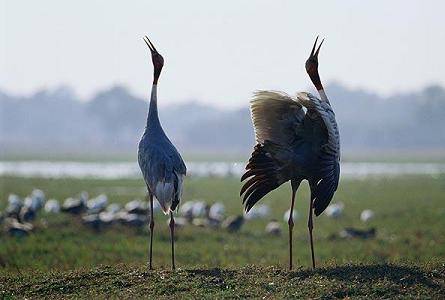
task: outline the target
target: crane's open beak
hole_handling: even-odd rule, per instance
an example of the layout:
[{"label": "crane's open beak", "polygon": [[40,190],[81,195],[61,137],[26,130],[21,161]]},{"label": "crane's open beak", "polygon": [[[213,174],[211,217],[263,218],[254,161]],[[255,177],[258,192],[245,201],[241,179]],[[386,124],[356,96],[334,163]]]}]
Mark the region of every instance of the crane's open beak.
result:
[{"label": "crane's open beak", "polygon": [[157,82],[164,64],[164,60],[162,56],[156,49],[147,36],[146,35],[143,39],[144,41],[147,45],[150,50],[152,59],[152,61],[154,68],[154,77],[153,84],[157,84]]},{"label": "crane's open beak", "polygon": [[144,40],[144,41],[147,45],[150,50],[152,55],[156,54],[160,54],[158,52],[147,36],[145,36],[143,40]]},{"label": "crane's open beak", "polygon": [[323,44],[324,40],[323,38],[317,49],[318,36],[317,36],[310,55],[305,64],[306,71],[317,90],[319,90],[323,89],[318,71],[318,55],[322,44]]},{"label": "crane's open beak", "polygon": [[322,40],[317,49],[318,50],[314,50],[316,49],[317,42],[318,40],[318,36],[317,36],[314,44],[310,55],[309,60],[313,60],[317,62],[318,62],[318,56],[322,43],[323,45],[324,39]]}]

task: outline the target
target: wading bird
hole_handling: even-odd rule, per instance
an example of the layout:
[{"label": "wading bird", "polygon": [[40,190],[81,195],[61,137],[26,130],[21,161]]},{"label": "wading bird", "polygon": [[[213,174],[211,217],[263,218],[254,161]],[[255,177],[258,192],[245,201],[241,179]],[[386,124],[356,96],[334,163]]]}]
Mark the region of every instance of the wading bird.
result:
[{"label": "wading bird", "polygon": [[165,214],[170,214],[170,223],[172,263],[172,269],[175,269],[174,244],[174,230],[175,224],[173,213],[180,201],[182,194],[183,177],[186,175],[186,167],[182,158],[163,130],[158,117],[157,100],[157,83],[164,63],[164,59],[158,52],[146,35],[144,40],[150,50],[154,69],[154,77],[152,87],[149,109],[146,126],[138,148],[138,162],[148,189],[148,195],[150,203],[150,225],[149,264],[149,268],[152,269],[152,250],[154,223],[153,210],[153,196],[158,200],[162,209]]},{"label": "wading bird", "polygon": [[290,212],[288,221],[289,235],[289,268],[292,269],[292,232],[294,224],[292,216],[296,192],[302,180],[306,179],[309,183],[311,194],[310,199],[308,224],[312,261],[312,267],[315,268],[315,263],[312,233],[313,227],[312,214],[319,215],[323,212],[330,202],[338,186],[340,167],[340,148],[339,135],[334,113],[322,85],[318,71],[318,56],[322,41],[316,51],[318,36],[304,67],[320,95],[320,99],[309,93],[301,92],[295,97],[291,97],[282,92],[268,91],[259,91],[255,93],[250,105],[255,134],[256,144],[241,181],[251,178],[241,188],[240,195],[244,194],[243,201],[246,211],[250,210],[261,198],[287,181],[291,180],[292,194]]}]

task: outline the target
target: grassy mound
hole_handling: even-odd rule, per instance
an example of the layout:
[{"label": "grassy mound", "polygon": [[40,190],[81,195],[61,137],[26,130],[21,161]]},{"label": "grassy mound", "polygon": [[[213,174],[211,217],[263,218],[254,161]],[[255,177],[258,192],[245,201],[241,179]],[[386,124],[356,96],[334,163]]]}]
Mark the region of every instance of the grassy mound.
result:
[{"label": "grassy mound", "polygon": [[445,293],[445,269],[443,264],[415,266],[388,264],[376,264],[374,265],[361,265],[327,266],[314,270],[300,269],[290,272],[277,267],[264,267],[248,266],[238,269],[209,269],[201,268],[172,271],[158,270],[148,271],[141,267],[132,268],[124,265],[99,267],[91,270],[84,269],[52,273],[30,273],[0,278],[0,297],[5,298],[146,298],[156,299],[163,298],[190,299],[203,298],[344,298],[425,298],[440,299]]}]

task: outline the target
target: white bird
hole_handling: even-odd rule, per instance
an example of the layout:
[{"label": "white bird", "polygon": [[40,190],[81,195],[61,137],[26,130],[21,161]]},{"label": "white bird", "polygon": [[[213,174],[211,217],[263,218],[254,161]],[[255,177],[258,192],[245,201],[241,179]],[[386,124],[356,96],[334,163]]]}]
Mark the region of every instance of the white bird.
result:
[{"label": "white bird", "polygon": [[62,206],[61,211],[73,214],[79,214],[85,210],[86,206],[86,201],[82,197],[79,199],[75,199],[70,197],[65,200]]},{"label": "white bird", "polygon": [[26,196],[23,202],[24,205],[22,206],[32,209],[34,211],[36,211],[39,204],[37,198],[33,198],[29,196]]},{"label": "white bird", "polygon": [[126,211],[121,210],[115,214],[114,219],[115,220],[126,226],[139,228],[146,224],[147,220],[148,219],[146,215],[135,214],[133,213],[129,213]]},{"label": "white bird", "polygon": [[179,214],[183,216],[185,218],[190,221],[193,219],[193,208],[195,204],[195,201],[185,201],[179,208]]},{"label": "white bird", "polygon": [[219,202],[215,202],[210,208],[209,213],[209,217],[216,220],[222,221],[224,218],[225,211],[225,207],[223,203]]},{"label": "white bird", "polygon": [[[289,220],[291,211],[289,208],[284,214],[283,217],[284,222],[287,222]],[[294,209],[292,213],[292,218],[293,220],[297,220],[299,216],[298,212]]]},{"label": "white bird", "polygon": [[12,207],[16,207],[20,208],[23,204],[22,199],[21,201],[20,197],[15,194],[9,194],[8,199],[8,205]]},{"label": "white bird", "polygon": [[239,216],[230,216],[224,220],[222,224],[221,225],[222,228],[225,229],[230,232],[235,232],[241,229],[241,228],[244,223],[245,218],[243,216],[237,215]]},{"label": "white bird", "polygon": [[147,203],[142,201],[138,199],[135,199],[125,204],[125,209],[128,213],[133,214],[144,215],[148,213],[149,211],[149,209]]},{"label": "white bird", "polygon": [[360,220],[365,223],[371,221],[375,216],[375,212],[369,209],[366,209],[362,211],[360,215]]},{"label": "white bird", "polygon": [[43,207],[44,205],[45,199],[45,195],[43,191],[39,189],[34,189],[31,194],[31,198],[33,199],[34,205],[33,209],[37,210]]},{"label": "white bird", "polygon": [[115,213],[108,211],[103,211],[99,213],[99,219],[101,222],[101,223],[106,225],[110,224],[114,221],[115,215]]},{"label": "white bird", "polygon": [[267,224],[265,229],[266,233],[273,235],[280,235],[281,233],[281,225],[277,220],[273,220]]},{"label": "white bird", "polygon": [[22,222],[29,222],[33,220],[36,216],[38,210],[40,206],[39,199],[33,198],[32,198],[28,196],[24,200],[24,204],[21,208],[19,214],[19,220]]},{"label": "white bird", "polygon": [[343,213],[344,209],[344,205],[342,202],[338,202],[330,205],[326,208],[325,213],[328,217],[333,218],[339,218]]},{"label": "white bird", "polygon": [[6,215],[9,216],[18,216],[19,213],[23,205],[23,201],[20,198],[20,197],[15,194],[10,194],[8,197],[8,205],[6,209]]},{"label": "white bird", "polygon": [[45,203],[45,207],[44,208],[45,212],[50,213],[59,213],[60,211],[60,205],[58,201],[54,199],[50,199]]},{"label": "white bird", "polygon": [[192,214],[193,218],[195,218],[206,217],[209,209],[207,203],[203,201],[195,201],[192,210]]},{"label": "white bird", "polygon": [[121,210],[122,206],[120,204],[114,203],[112,203],[107,206],[106,211],[110,213],[115,214]]},{"label": "white bird", "polygon": [[89,212],[93,213],[95,212],[97,213],[103,210],[104,210],[108,203],[108,199],[106,195],[104,194],[103,194],[98,195],[98,196],[87,201],[87,207],[89,211]]},{"label": "white bird", "polygon": [[266,218],[270,216],[271,210],[269,206],[264,204],[262,205],[260,205],[252,207],[249,211],[244,211],[244,218],[247,220],[258,219],[262,219]]}]

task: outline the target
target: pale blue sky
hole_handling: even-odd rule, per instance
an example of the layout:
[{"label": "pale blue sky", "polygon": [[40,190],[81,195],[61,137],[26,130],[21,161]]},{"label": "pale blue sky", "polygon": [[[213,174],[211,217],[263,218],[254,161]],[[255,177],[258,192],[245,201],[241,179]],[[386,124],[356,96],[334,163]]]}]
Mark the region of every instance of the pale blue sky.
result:
[{"label": "pale blue sky", "polygon": [[382,94],[414,90],[432,83],[445,84],[445,1],[305,1],[228,1],[72,1],[42,0],[36,1],[0,0],[0,88],[12,93],[28,95],[41,88],[53,88],[62,84],[68,84],[84,99],[117,83],[123,84],[138,96],[149,96],[152,68],[147,47],[141,39],[147,33],[166,61],[160,80],[159,101],[166,104],[194,98],[221,106],[234,107],[245,105],[254,89],[279,89],[291,93],[309,88],[310,82],[304,70],[304,64],[317,34],[327,38],[320,54],[320,71],[323,82],[335,80],[354,88],[364,88]]}]

